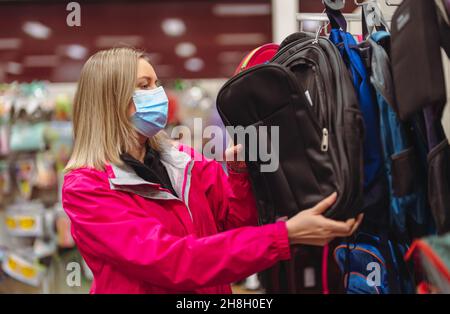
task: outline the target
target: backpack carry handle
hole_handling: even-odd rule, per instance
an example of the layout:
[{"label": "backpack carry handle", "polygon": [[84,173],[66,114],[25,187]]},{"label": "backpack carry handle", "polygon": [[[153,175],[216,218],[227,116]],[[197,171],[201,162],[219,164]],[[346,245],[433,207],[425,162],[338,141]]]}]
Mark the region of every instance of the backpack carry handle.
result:
[{"label": "backpack carry handle", "polygon": [[345,33],[347,30],[347,22],[341,11],[337,10],[334,10],[326,6],[326,7],[325,11],[327,15],[331,25],[333,29],[342,29]]},{"label": "backpack carry handle", "polygon": [[362,22],[363,38],[366,39],[373,33],[374,29],[378,31],[389,31],[389,28],[385,20],[379,7],[374,3],[365,3],[361,5],[362,7]]}]

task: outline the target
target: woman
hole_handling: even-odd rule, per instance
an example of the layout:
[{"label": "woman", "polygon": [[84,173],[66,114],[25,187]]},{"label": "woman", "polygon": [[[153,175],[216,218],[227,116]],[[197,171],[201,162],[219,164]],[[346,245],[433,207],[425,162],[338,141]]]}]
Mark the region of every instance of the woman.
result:
[{"label": "woman", "polygon": [[[237,162],[228,162],[228,177],[219,163],[203,158],[190,148],[172,143],[162,131],[167,119],[167,98],[162,87],[157,87],[157,75],[142,53],[128,48],[118,48],[96,53],[84,64],[74,101],[74,150],[67,166],[63,189],[63,205],[72,222],[72,235],[82,255],[94,274],[91,293],[231,293],[229,284],[290,257],[290,244],[306,244],[323,245],[335,237],[350,235],[359,225],[360,220],[351,219],[346,222],[338,222],[326,219],[321,214],[335,201],[336,195],[332,195],[311,209],[303,211],[289,220],[257,227],[256,209],[245,167]],[[235,146],[230,153],[238,151]]]}]

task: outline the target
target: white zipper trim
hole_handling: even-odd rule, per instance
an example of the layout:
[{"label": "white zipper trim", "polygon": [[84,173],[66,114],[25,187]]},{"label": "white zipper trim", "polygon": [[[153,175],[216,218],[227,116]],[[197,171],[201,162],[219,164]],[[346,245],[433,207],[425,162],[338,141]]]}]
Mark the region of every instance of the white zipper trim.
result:
[{"label": "white zipper trim", "polygon": [[192,159],[187,166],[188,168],[186,176],[186,183],[183,195],[184,202],[191,218],[192,223],[193,221],[193,216],[189,206],[189,194],[191,183],[191,173],[194,165],[194,161]]}]

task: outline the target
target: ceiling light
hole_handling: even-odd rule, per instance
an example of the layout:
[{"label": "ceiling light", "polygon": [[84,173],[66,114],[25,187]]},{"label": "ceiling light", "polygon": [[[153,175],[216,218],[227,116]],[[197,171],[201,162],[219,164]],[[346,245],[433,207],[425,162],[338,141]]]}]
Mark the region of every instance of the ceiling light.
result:
[{"label": "ceiling light", "polygon": [[187,70],[193,72],[197,72],[201,71],[204,67],[204,62],[202,59],[198,58],[191,58],[187,60],[186,61],[184,65]]},{"label": "ceiling light", "polygon": [[261,44],[268,41],[265,34],[261,33],[232,33],[228,34],[219,34],[216,38],[217,43],[221,45],[250,45],[252,46]]},{"label": "ceiling light", "polygon": [[20,48],[21,44],[22,44],[22,40],[18,38],[0,38],[0,50],[16,49]]},{"label": "ceiling light", "polygon": [[197,52],[197,48],[196,47],[193,43],[189,42],[183,42],[178,44],[177,44],[175,48],[175,53],[179,56],[185,58],[191,57],[192,56]]},{"label": "ceiling light", "polygon": [[120,35],[116,36],[98,36],[95,43],[97,47],[102,48],[108,48],[122,46],[130,46],[134,47],[139,46],[143,43],[143,38],[142,36],[134,35],[127,35],[123,36]]},{"label": "ceiling light", "polygon": [[51,29],[45,25],[39,22],[35,21],[30,21],[23,24],[22,29],[25,33],[34,38],[39,39],[47,39],[51,34]]},{"label": "ceiling light", "polygon": [[72,45],[63,46],[58,49],[62,52],[60,53],[63,54],[72,59],[77,60],[82,60],[86,58],[88,54],[88,49],[85,47],[81,45],[77,44],[70,44]]},{"label": "ceiling light", "polygon": [[76,60],[82,60],[87,57],[88,52],[87,48],[81,45],[75,44],[71,45],[69,45],[66,52],[68,57],[69,57]]},{"label": "ceiling light", "polygon": [[188,91],[189,95],[194,102],[197,102],[201,100],[204,96],[203,90],[200,87],[196,86],[192,86]]},{"label": "ceiling light", "polygon": [[58,65],[59,60],[58,56],[54,55],[29,55],[25,57],[23,61],[23,65],[27,67],[54,67]]},{"label": "ceiling light", "polygon": [[21,64],[17,62],[8,62],[6,65],[6,72],[10,74],[17,75],[21,74],[23,71],[23,69],[22,64]]},{"label": "ceiling light", "polygon": [[271,11],[271,7],[270,4],[218,4],[213,7],[213,14],[220,16],[236,16],[265,15],[269,15]]},{"label": "ceiling light", "polygon": [[165,18],[161,24],[162,29],[166,35],[174,37],[177,37],[182,35],[185,33],[186,29],[185,23],[180,19],[178,18],[167,18],[166,20]]}]

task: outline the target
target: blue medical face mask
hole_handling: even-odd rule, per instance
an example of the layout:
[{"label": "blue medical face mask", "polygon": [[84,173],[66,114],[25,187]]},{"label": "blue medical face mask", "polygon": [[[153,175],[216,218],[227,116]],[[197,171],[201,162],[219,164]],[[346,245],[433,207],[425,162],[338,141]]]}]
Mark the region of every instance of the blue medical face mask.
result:
[{"label": "blue medical face mask", "polygon": [[151,90],[136,90],[133,95],[133,100],[137,111],[132,115],[132,120],[135,127],[141,134],[148,137],[152,137],[166,126],[168,111],[168,98],[162,86]]}]

